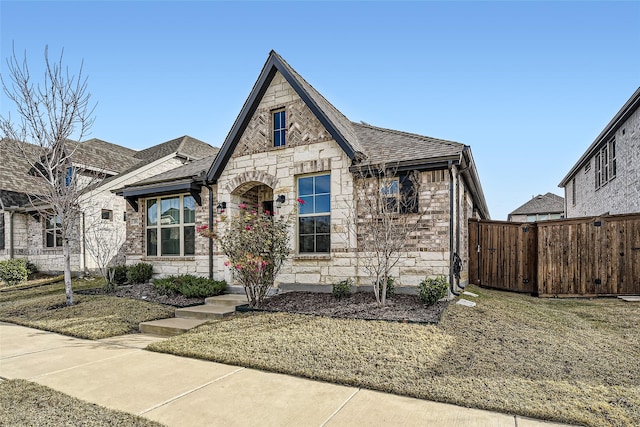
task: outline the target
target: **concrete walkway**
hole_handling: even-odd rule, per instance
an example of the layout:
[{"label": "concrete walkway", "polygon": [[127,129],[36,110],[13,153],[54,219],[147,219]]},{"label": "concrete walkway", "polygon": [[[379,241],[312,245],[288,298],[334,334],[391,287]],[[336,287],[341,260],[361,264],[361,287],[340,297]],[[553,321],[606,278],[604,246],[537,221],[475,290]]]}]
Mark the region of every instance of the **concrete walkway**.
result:
[{"label": "concrete walkway", "polygon": [[170,426],[453,426],[511,426],[524,427],[559,425],[509,415],[410,398],[233,366],[156,353],[143,350],[146,345],[161,338],[139,334],[96,341],[84,340],[0,322],[0,376],[4,379],[26,379],[96,404],[140,415]]}]

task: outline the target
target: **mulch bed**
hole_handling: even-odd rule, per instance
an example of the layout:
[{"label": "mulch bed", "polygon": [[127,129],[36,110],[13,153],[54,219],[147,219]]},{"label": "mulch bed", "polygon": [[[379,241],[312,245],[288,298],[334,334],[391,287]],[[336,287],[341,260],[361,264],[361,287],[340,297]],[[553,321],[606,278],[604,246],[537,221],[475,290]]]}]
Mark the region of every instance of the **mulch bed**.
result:
[{"label": "mulch bed", "polygon": [[196,305],[200,305],[205,303],[205,298],[189,298],[179,294],[169,295],[163,295],[157,291],[153,284],[148,283],[139,284],[119,286],[116,292],[108,292],[101,288],[86,290],[77,292],[82,294],[99,295],[107,295],[141,300],[179,307],[184,307]]},{"label": "mulch bed", "polygon": [[432,306],[427,306],[415,295],[407,295],[401,294],[390,297],[384,307],[379,307],[372,292],[357,292],[338,300],[330,293],[296,292],[281,293],[265,299],[257,309],[271,311],[281,311],[293,313],[355,319],[397,321],[427,323],[437,323],[449,302],[439,302]]}]

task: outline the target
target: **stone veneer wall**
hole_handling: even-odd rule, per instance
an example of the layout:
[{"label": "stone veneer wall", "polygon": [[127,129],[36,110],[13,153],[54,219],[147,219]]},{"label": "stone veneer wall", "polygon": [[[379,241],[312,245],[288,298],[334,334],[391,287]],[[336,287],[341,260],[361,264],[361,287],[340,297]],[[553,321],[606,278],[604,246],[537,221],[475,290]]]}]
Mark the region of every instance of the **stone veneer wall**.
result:
[{"label": "stone veneer wall", "polygon": [[565,192],[566,217],[571,218],[585,216],[595,216],[607,213],[612,214],[635,213],[640,212],[640,110],[636,110],[615,133],[617,174],[615,178],[597,190],[595,188],[595,158],[589,159],[590,170],[585,170],[584,166],[575,174],[576,196],[575,205],[573,201],[573,181],[568,181]]}]

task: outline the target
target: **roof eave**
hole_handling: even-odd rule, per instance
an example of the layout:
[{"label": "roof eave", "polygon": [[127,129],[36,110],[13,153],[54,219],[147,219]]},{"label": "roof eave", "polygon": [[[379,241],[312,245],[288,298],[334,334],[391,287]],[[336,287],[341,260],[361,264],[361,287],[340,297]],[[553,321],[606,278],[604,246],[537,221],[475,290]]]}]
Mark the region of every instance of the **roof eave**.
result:
[{"label": "roof eave", "polygon": [[637,110],[640,105],[640,87],[639,87],[630,98],[616,114],[585,152],[558,185],[558,187],[564,188],[573,177],[600,148],[601,144],[610,139],[610,138],[629,117]]}]

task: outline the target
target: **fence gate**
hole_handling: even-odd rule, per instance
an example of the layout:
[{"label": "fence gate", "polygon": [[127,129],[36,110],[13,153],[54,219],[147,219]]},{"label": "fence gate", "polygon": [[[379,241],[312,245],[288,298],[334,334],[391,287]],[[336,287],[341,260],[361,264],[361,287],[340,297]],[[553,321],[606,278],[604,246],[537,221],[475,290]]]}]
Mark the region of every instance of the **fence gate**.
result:
[{"label": "fence gate", "polygon": [[530,293],[537,293],[537,229],[535,225],[506,222],[469,220],[469,268],[470,282],[487,287]]}]

